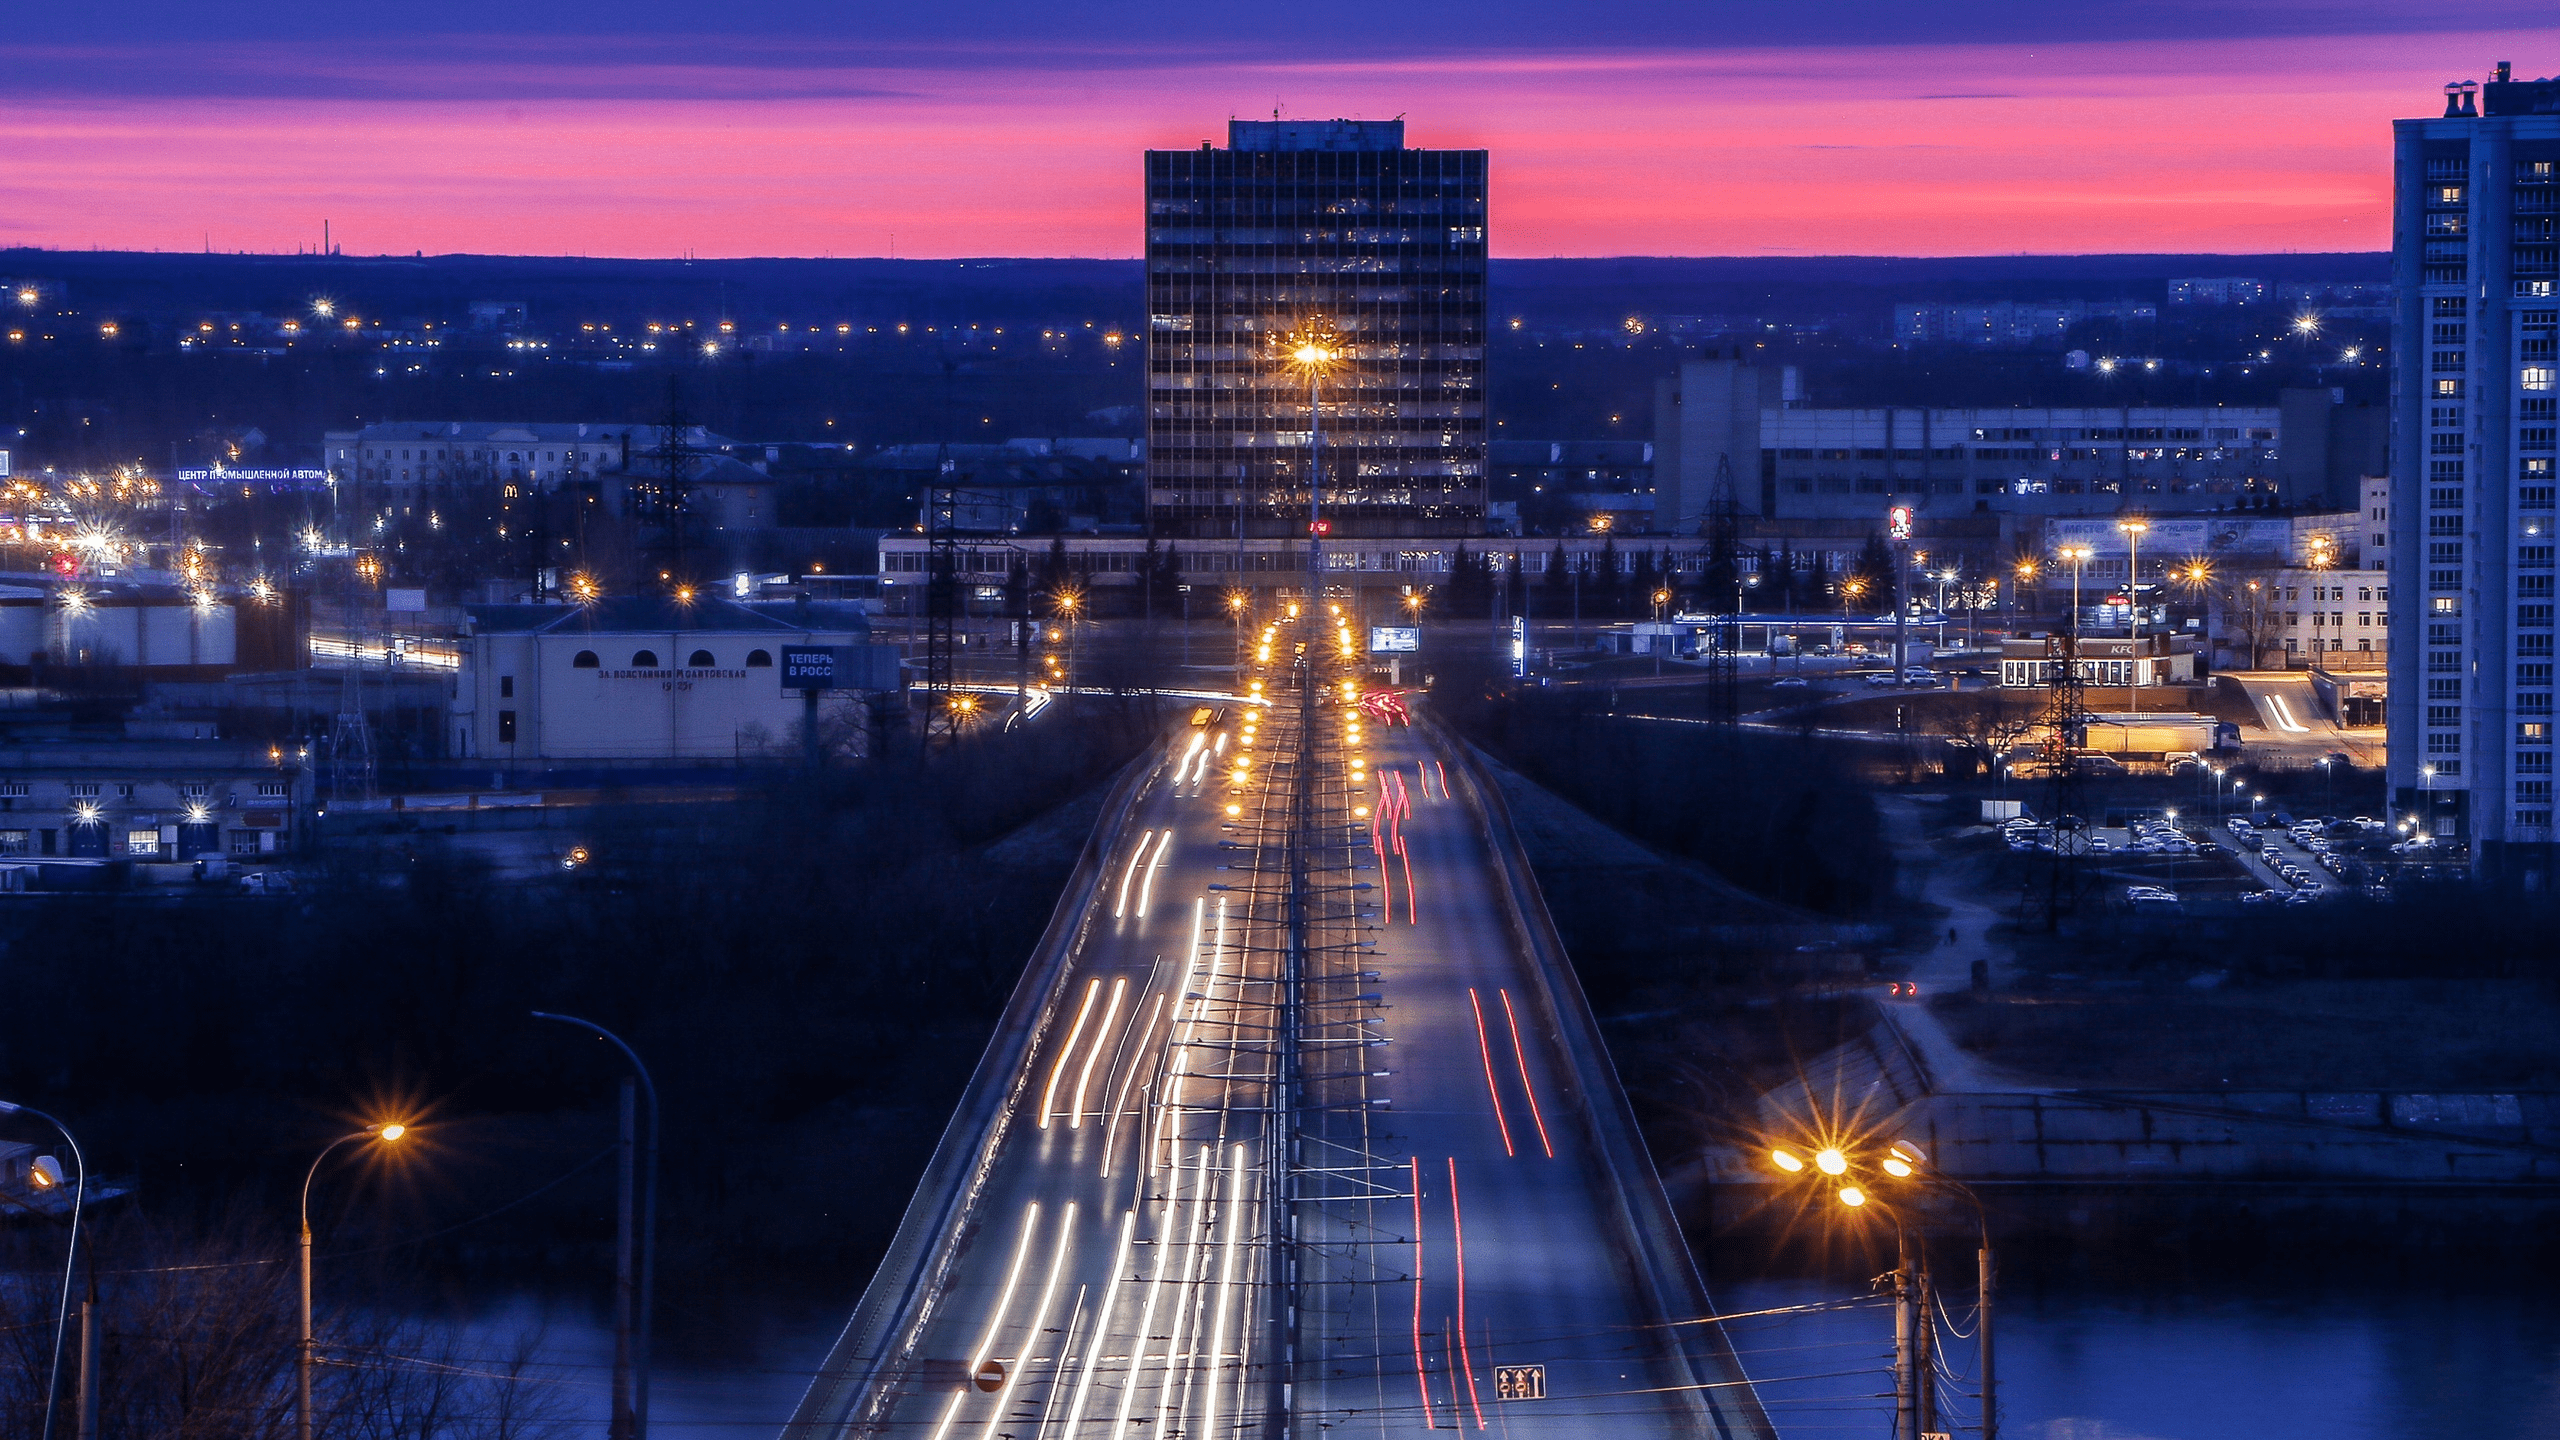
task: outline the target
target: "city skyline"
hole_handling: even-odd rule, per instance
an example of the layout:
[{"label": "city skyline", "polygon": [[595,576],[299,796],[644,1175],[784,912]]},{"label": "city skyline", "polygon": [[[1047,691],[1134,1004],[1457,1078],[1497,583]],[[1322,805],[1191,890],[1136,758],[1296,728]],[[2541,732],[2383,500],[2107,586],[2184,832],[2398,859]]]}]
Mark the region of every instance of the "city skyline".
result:
[{"label": "city skyline", "polygon": [[425,27],[277,11],[221,29],[149,6],[37,22],[0,121],[21,161],[0,243],[37,247],[288,252],[318,247],[323,221],[346,253],[1138,257],[1139,151],[1196,147],[1226,117],[1407,118],[1417,145],[1495,152],[1496,256],[2375,251],[2389,244],[2388,125],[2442,85],[2508,59],[2532,76],[2549,33],[2514,30],[2523,8],[2484,2],[2399,17],[2378,6],[2262,7],[2225,15],[2162,6],[2100,25],[1995,5],[1960,6],[1926,30],[1859,3],[1708,21],[1615,6],[1564,37],[1559,22],[1496,14],[1456,46],[1424,22],[1371,46],[1318,9],[1300,43],[1198,21],[1108,28],[1083,12],[1022,16],[994,43],[950,20],[840,21],[758,11],[705,35],[651,11],[608,32],[577,15],[511,24],[466,8]]}]

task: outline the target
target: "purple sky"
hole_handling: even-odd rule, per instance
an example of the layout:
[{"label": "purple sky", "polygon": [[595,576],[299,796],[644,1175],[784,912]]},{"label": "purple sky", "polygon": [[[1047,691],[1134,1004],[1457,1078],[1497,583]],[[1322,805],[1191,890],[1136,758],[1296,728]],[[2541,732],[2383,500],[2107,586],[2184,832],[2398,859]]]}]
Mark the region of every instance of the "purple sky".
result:
[{"label": "purple sky", "polygon": [[882,6],[804,3],[349,4],[114,0],[13,16],[10,73],[0,91],[0,244],[281,250],[316,242],[324,217],[349,251],[882,255],[935,255],[1136,253],[1137,150],[1219,139],[1230,115],[1407,115],[1413,143],[1494,150],[1496,250],[1503,255],[2369,249],[2387,244],[2388,120],[2435,110],[2439,85],[2509,59],[2527,76],[2560,70],[2560,15],[2547,0],[2133,5],[1838,0],[1660,3],[1305,3],[1287,7],[1047,3]]}]

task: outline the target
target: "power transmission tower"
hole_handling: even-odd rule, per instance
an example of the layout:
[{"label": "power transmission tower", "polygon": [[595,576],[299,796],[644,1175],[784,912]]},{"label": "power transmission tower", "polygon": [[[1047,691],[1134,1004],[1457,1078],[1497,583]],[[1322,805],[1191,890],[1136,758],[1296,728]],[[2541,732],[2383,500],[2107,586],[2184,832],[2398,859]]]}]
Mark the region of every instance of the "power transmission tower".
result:
[{"label": "power transmission tower", "polygon": [[927,609],[928,614],[926,715],[922,738],[928,750],[956,737],[959,719],[953,708],[959,588],[957,525],[960,494],[955,482],[956,468],[945,443],[926,497],[926,527],[928,536]]},{"label": "power transmission tower", "polygon": [[[1739,609],[1739,512],[1729,455],[1720,454],[1709,506],[1709,560],[1704,579],[1713,592],[1702,598],[1705,608],[1712,617],[1709,633],[1708,718],[1715,724],[1733,726],[1739,722],[1739,650],[1742,630]],[[1729,615],[1722,612],[1725,587],[1736,587],[1735,611]]]},{"label": "power transmission tower", "polygon": [[347,570],[343,613],[349,651],[343,668],[339,706],[330,733],[331,794],[332,802],[370,800],[375,795],[376,759],[364,702],[362,673],[365,653],[364,627],[359,602],[359,568],[365,560],[351,558]]},{"label": "power transmission tower", "polygon": [[2086,836],[2081,778],[2075,750],[2085,711],[2085,679],[2081,668],[2076,612],[2069,630],[2047,638],[2046,696],[2039,727],[2051,781],[2047,799],[2052,846],[2050,860],[2041,882],[2031,877],[2023,908],[2032,917],[2040,917],[2048,934],[2056,929],[2062,916],[2076,908],[2084,880]]},{"label": "power transmission tower", "polygon": [[683,407],[678,379],[670,374],[659,442],[649,452],[655,475],[639,495],[636,508],[643,517],[657,522],[661,528],[658,543],[672,584],[689,581],[691,515],[689,493],[694,461],[709,451],[688,441],[689,419]]}]

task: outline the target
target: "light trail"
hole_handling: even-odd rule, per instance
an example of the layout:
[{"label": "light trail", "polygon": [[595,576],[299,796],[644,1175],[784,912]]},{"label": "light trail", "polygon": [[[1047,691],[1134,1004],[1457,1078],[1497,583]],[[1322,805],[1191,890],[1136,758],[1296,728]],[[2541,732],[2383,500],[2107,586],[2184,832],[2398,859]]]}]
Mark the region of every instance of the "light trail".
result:
[{"label": "light trail", "polygon": [[1507,989],[1503,988],[1500,993],[1509,1026],[1514,1051],[1531,1113],[1547,1158],[1554,1158],[1554,1152],[1525,1062],[1525,1053],[1514,1008]]},{"label": "light trail", "polygon": [[1486,1428],[1473,1370],[1467,1330],[1467,1285],[1462,1213],[1454,1157],[1447,1157],[1455,1245],[1457,1297],[1457,1332],[1460,1358],[1465,1371],[1468,1400],[1480,1431]]},{"label": "light trail", "polygon": [[1177,790],[1186,783],[1196,758],[1202,754],[1206,743],[1204,735],[1194,732],[1189,745],[1176,764],[1173,771],[1172,786]]},{"label": "light trail", "polygon": [[1130,885],[1140,863],[1144,859],[1154,835],[1153,829],[1142,831],[1141,840],[1135,850],[1119,885],[1114,911],[1115,919],[1125,915]]},{"label": "light trail", "polygon": [[2296,719],[2285,697],[2278,694],[2270,693],[2264,698],[2280,729],[2293,733],[2308,733],[2308,728]]},{"label": "light trail", "polygon": [[1409,925],[1418,926],[1418,897],[1416,893],[1409,853],[1403,837],[1399,834],[1396,841],[1396,852],[1403,866],[1407,889]]},{"label": "light trail", "polygon": [[1449,787],[1443,762],[1433,761],[1434,767],[1440,778],[1440,799],[1449,799]]},{"label": "light trail", "polygon": [[1097,1028],[1095,1041],[1088,1051],[1075,1088],[1070,1116],[1070,1129],[1079,1129],[1088,1088],[1095,1065],[1105,1049],[1127,988],[1127,977],[1116,977],[1101,1022]]},{"label": "light trail", "polygon": [[1421,1204],[1422,1194],[1418,1156],[1411,1157],[1414,1235],[1412,1340],[1417,1383],[1421,1398],[1426,1429],[1436,1429],[1436,1410],[1428,1388],[1426,1355],[1422,1340],[1422,1320],[1424,1293],[1424,1235]]},{"label": "light trail", "polygon": [[1170,1238],[1177,1230],[1178,1185],[1179,1169],[1175,1166],[1175,1184],[1168,1187],[1155,1242],[1155,1260],[1142,1306],[1139,1326],[1128,1359],[1128,1374],[1112,1431],[1112,1440],[1126,1440],[1129,1423],[1141,1384],[1140,1373],[1155,1320],[1166,1268],[1175,1247]]},{"label": "light trail", "polygon": [[1141,886],[1136,913],[1139,918],[1145,918],[1150,910],[1153,884],[1157,873],[1163,868],[1173,835],[1173,830],[1169,827],[1162,832],[1157,845],[1154,860],[1145,867],[1145,878]]},{"label": "light trail", "polygon": [[1119,1290],[1128,1269],[1137,1212],[1134,1208],[1124,1213],[1117,1249],[1083,1370],[1062,1433],[1071,1438],[1081,1423],[1095,1376],[1099,1371],[1102,1347],[1108,1337]]},{"label": "light trail", "polygon": [[966,1387],[953,1394],[937,1424],[931,1432],[929,1440],[944,1440],[951,1429],[960,1407],[969,1392]]},{"label": "light trail", "polygon": [[[1226,900],[1222,897],[1219,903],[1219,918],[1213,943],[1206,991],[1193,1003],[1177,1038],[1173,1039],[1166,1063],[1171,1079],[1167,1094],[1159,1100],[1156,1123],[1149,1146],[1150,1174],[1170,1161],[1173,1151],[1164,1149],[1165,1131],[1172,1115],[1179,1109],[1187,1080],[1190,1039],[1216,987],[1226,928]],[[1191,994],[1191,977],[1198,970],[1199,958],[1195,943],[1181,981],[1175,991],[1177,1005]]]},{"label": "light trail", "polygon": [[1140,1068],[1139,1060],[1146,1052],[1146,1044],[1164,1007],[1165,997],[1158,993],[1151,1003],[1147,1020],[1130,1052],[1130,1063],[1124,1073],[1119,1092],[1112,1105],[1101,1160],[1100,1177],[1109,1179],[1115,1148],[1117,1126],[1126,1108],[1127,1097]]},{"label": "light trail", "polygon": [[939,1435],[947,1431],[958,1406],[958,1400],[965,1397],[976,1376],[987,1361],[1013,1297],[1029,1250],[1036,1236],[1040,1212],[1039,1204],[1035,1201],[1026,1207],[1021,1233],[998,1300],[989,1317],[987,1327],[965,1370],[963,1387],[935,1434]]},{"label": "light trail", "polygon": [[1183,1227],[1175,1286],[1174,1312],[1167,1340],[1166,1358],[1151,1435],[1162,1436],[1174,1433],[1167,1423],[1175,1407],[1177,1380],[1188,1382],[1188,1369],[1177,1375],[1177,1361],[1183,1354],[1183,1341],[1194,1308],[1197,1285],[1195,1270],[1205,1265],[1205,1236],[1210,1217],[1215,1178],[1213,1145],[1200,1146],[1190,1224]]},{"label": "light trail", "polygon": [[1496,1085],[1486,1026],[1478,992],[1471,986],[1469,992],[1489,1095],[1507,1156],[1516,1154]]},{"label": "light trail", "polygon": [[1085,1302],[1091,1288],[1089,1284],[1080,1284],[1070,1314],[1069,1323],[1061,1337],[1058,1354],[1052,1369],[1051,1382],[1042,1399],[1039,1425],[1035,1428],[1033,1440],[1044,1440],[1049,1433],[1060,1388],[1064,1384],[1074,1350],[1076,1338],[1081,1329],[1085,1316]]},{"label": "light trail", "polygon": [[1054,1099],[1064,1071],[1087,1022],[1100,987],[1099,977],[1090,979],[1069,1035],[1054,1061],[1044,1092],[1039,1117],[1039,1128],[1047,1129],[1054,1109]]},{"label": "light trail", "polygon": [[1025,1337],[1023,1352],[1007,1370],[995,1393],[995,1403],[981,1433],[981,1440],[995,1440],[996,1429],[1006,1418],[1006,1400],[1031,1359],[1029,1351],[1046,1332],[1046,1322],[1055,1296],[1066,1259],[1071,1250],[1077,1205],[1070,1201],[1061,1213],[1059,1231],[1047,1277],[1033,1314],[1030,1328]]},{"label": "light trail", "polygon": [[1243,1227],[1239,1220],[1246,1212],[1240,1200],[1245,1180],[1245,1146],[1232,1145],[1226,1204],[1220,1214],[1220,1222],[1226,1226],[1215,1316],[1208,1338],[1209,1382],[1205,1388],[1203,1425],[1199,1433],[1205,1437],[1215,1437],[1217,1428],[1218,1368],[1222,1361],[1231,1308],[1239,1238]]}]

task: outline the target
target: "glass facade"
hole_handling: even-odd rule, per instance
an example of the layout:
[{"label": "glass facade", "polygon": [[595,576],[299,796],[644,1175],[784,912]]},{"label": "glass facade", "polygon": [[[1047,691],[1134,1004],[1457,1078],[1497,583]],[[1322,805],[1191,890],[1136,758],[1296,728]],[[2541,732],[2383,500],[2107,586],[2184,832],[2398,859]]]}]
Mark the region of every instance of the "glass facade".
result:
[{"label": "glass facade", "polygon": [[1309,513],[1310,401],[1306,381],[1283,366],[1279,338],[1302,329],[1330,328],[1345,359],[1321,384],[1323,512],[1332,536],[1472,535],[1484,530],[1487,152],[1405,149],[1402,122],[1235,122],[1226,147],[1146,154],[1149,402],[1148,514],[1157,534],[1225,539],[1304,536]]}]

